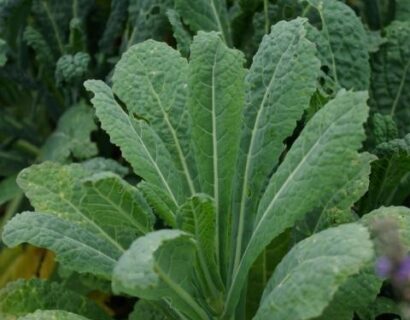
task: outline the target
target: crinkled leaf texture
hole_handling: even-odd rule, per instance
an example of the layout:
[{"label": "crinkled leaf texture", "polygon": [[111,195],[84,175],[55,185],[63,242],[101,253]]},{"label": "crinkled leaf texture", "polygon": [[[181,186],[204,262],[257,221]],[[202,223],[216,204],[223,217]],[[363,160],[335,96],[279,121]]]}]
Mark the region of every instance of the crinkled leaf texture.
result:
[{"label": "crinkled leaf texture", "polygon": [[329,197],[349,180],[348,176],[340,174],[346,165],[359,160],[360,155],[357,151],[360,147],[364,137],[363,124],[367,118],[368,108],[366,104],[367,94],[363,92],[357,93],[342,91],[325,106],[309,121],[300,135],[271,179],[267,188],[261,199],[252,235],[246,248],[238,268],[234,271],[232,285],[228,293],[227,312],[236,305],[248,272],[253,263],[265,247],[276,237],[317,206],[321,202]]},{"label": "crinkled leaf texture", "polygon": [[378,112],[391,115],[398,124],[400,135],[403,136],[410,132],[410,92],[409,88],[410,84],[410,21],[395,21],[387,27],[385,31],[387,40],[378,53],[374,55],[372,61],[371,106]]},{"label": "crinkled leaf texture", "polygon": [[51,134],[43,146],[41,151],[41,160],[48,160],[65,163],[71,157],[81,160],[89,158],[96,155],[98,151],[95,143],[91,141],[91,132],[95,131],[97,127],[94,121],[94,114],[92,109],[83,104],[79,104],[68,109],[59,120],[57,128],[53,134]]},{"label": "crinkled leaf texture", "polygon": [[128,12],[129,14],[129,24],[132,29],[129,36],[127,46],[129,47],[135,44],[148,39],[162,40],[169,28],[169,27],[166,15],[166,11],[173,6],[173,0],[129,0]]},{"label": "crinkled leaf texture", "polygon": [[201,289],[210,306],[216,313],[220,313],[222,308],[223,294],[224,289],[222,281],[218,272],[218,267],[216,261],[216,255],[217,251],[215,239],[216,225],[216,212],[214,200],[205,194],[198,194],[188,200],[180,209],[177,215],[177,227],[182,230],[192,235],[196,241],[197,249],[198,265],[196,269],[196,274],[200,284]]},{"label": "crinkled leaf texture", "polygon": [[64,165],[48,162],[39,165],[33,166],[21,172],[18,178],[18,182],[37,211],[33,213],[27,212],[18,215],[9,222],[4,230],[3,239],[6,244],[13,246],[24,242],[28,242],[34,245],[47,248],[57,253],[57,259],[67,267],[80,273],[86,272],[109,279],[115,262],[135,238],[152,230],[154,220],[150,209],[138,191],[113,172],[94,172],[99,166],[75,164]]},{"label": "crinkled leaf texture", "polygon": [[183,177],[165,144],[154,130],[145,120],[137,119],[132,115],[127,114],[116,100],[112,91],[103,81],[89,80],[85,82],[86,89],[94,93],[94,98],[91,100],[96,108],[96,114],[101,122],[102,127],[110,136],[111,142],[120,147],[123,157],[130,163],[133,168],[135,173],[148,182],[159,188],[164,190],[168,197],[177,205],[183,202],[185,190]]},{"label": "crinkled leaf texture", "polygon": [[177,11],[183,19],[185,23],[189,25],[194,32],[203,31],[219,31],[223,39],[228,45],[232,44],[229,16],[225,0],[194,0],[190,1],[184,0],[175,0],[175,6]]},{"label": "crinkled leaf texture", "polygon": [[96,303],[81,295],[68,289],[59,283],[36,279],[29,280],[20,280],[10,283],[4,288],[0,290],[0,315],[17,317],[26,315],[38,310],[62,310],[70,312],[74,312],[78,314],[94,320],[108,320],[110,318]]},{"label": "crinkled leaf texture", "polygon": [[195,287],[193,281],[193,275],[195,263],[195,256],[196,252],[195,243],[189,235],[179,230],[162,230],[150,233],[136,240],[129,249],[119,260],[114,270],[113,279],[113,286],[114,292],[128,294],[142,298],[153,300],[159,300],[164,298],[174,307],[191,319],[208,319],[207,314],[200,306],[198,302],[195,298]]},{"label": "crinkled leaf texture", "polygon": [[320,64],[315,55],[316,51],[313,44],[307,40],[304,25],[308,22],[304,19],[297,19],[291,22],[281,22],[272,27],[271,33],[264,37],[245,80],[246,89],[246,99],[241,137],[241,142],[235,182],[233,211],[238,213],[232,218],[236,231],[233,246],[235,253],[235,268],[238,263],[255,218],[257,208],[262,192],[269,180],[269,176],[275,167],[285,147],[283,141],[295,130],[296,124],[309,104],[310,97],[316,89],[315,81],[318,75]]},{"label": "crinkled leaf texture", "polygon": [[244,80],[245,74],[243,54],[236,50],[228,48],[216,32],[205,33],[200,31],[195,38],[191,47],[191,56],[189,66],[188,88],[189,92],[188,108],[192,121],[192,142],[194,150],[194,156],[198,170],[198,175],[201,191],[213,197],[216,205],[216,246],[219,250],[218,260],[224,278],[227,267],[228,248],[230,237],[230,218],[228,212],[230,211],[233,180],[239,147],[243,105],[244,105]]},{"label": "crinkled leaf texture", "polygon": [[76,314],[70,312],[58,310],[48,310],[46,311],[40,310],[37,311],[29,314],[23,317],[18,318],[18,320],[87,320],[90,318],[85,318]]},{"label": "crinkled leaf texture", "polygon": [[410,193],[406,179],[410,174],[410,133],[402,139],[394,139],[390,141],[379,144],[373,152],[379,157],[372,165],[372,171],[370,177],[370,184],[368,192],[361,202],[361,212],[367,212],[376,208],[382,205],[400,205]]},{"label": "crinkled leaf texture", "polygon": [[90,318],[86,318],[82,316],[69,312],[58,310],[49,310],[45,311],[41,310],[39,310],[35,312],[22,317],[19,317],[18,320],[87,320]]},{"label": "crinkled leaf texture", "polygon": [[295,320],[310,319],[321,314],[336,292],[339,286],[345,282],[349,276],[358,273],[361,267],[373,257],[373,249],[367,229],[357,224],[348,224],[339,227],[326,230],[311,237],[297,244],[287,255],[277,267],[266,288],[258,311],[254,319],[261,320],[270,320],[290,318]]},{"label": "crinkled leaf texture", "polygon": [[[327,307],[321,316],[314,320],[325,320],[329,319],[342,320],[351,320],[354,312],[361,315],[379,311],[371,309],[374,309],[376,298],[381,288],[383,281],[379,276],[375,274],[374,265],[374,258],[360,273],[354,276],[349,278],[347,282],[340,287],[338,291],[334,296],[332,301]],[[398,228],[401,241],[408,251],[410,247],[410,209],[403,207],[382,207],[367,214],[361,219],[361,223],[371,230],[373,229],[374,223],[386,218],[395,222]],[[367,317],[363,319],[374,319],[371,317]]]},{"label": "crinkled leaf texture", "polygon": [[363,25],[352,9],[342,2],[335,0],[298,0],[312,7],[307,13],[312,24],[317,27],[309,31],[309,39],[313,42],[317,44],[320,58],[322,62],[322,68],[326,89],[331,91],[336,92],[341,88],[357,90],[367,90],[370,83],[370,71],[369,56],[367,48],[367,35]]},{"label": "crinkled leaf texture", "polygon": [[169,21],[172,26],[173,30],[173,35],[176,40],[177,44],[178,51],[180,51],[183,56],[188,56],[190,51],[190,46],[192,42],[192,37],[189,32],[185,28],[182,23],[181,18],[177,11],[172,9],[167,10],[167,16]]},{"label": "crinkled leaf texture", "polygon": [[142,319],[151,320],[178,320],[180,319],[176,313],[168,306],[166,302],[162,301],[147,300],[141,299],[135,304],[133,312],[129,316],[128,320],[138,320]]},{"label": "crinkled leaf texture", "polygon": [[[89,80],[84,86],[95,95],[92,100],[102,127],[142,181],[134,188],[106,166],[80,164],[64,165],[47,162],[24,170],[19,177],[19,183],[37,212],[17,215],[6,227],[3,237],[8,246],[26,242],[54,250],[60,262],[71,271],[90,273],[112,282],[115,293],[135,296],[141,299],[134,312],[147,318],[154,308],[159,308],[158,317],[207,320],[211,318],[232,319],[241,313],[240,302],[244,296],[249,272],[258,257],[269,256],[269,244],[282,243],[278,238],[287,236],[296,223],[312,212],[349,212],[354,200],[362,194],[367,184],[370,156],[358,152],[365,137],[363,125],[368,115],[367,93],[341,90],[308,121],[303,130],[284,142],[295,130],[315,90],[319,64],[314,46],[308,39],[305,18],[277,24],[265,38],[249,72],[244,67],[244,57],[239,51],[229,48],[217,32],[199,32],[193,40],[189,62],[168,46],[151,40],[133,47],[122,58],[114,72],[112,89],[102,81]],[[281,262],[269,282],[255,319],[282,319],[291,315],[296,319],[309,319],[320,316],[349,276],[357,273],[371,258],[373,253],[367,230],[359,224],[349,224],[319,233],[300,242]],[[155,221],[150,208],[169,226],[180,230],[153,231]],[[275,252],[276,263],[286,254],[286,248]],[[234,218],[238,202],[244,205],[242,214]],[[234,236],[242,241],[238,247]],[[238,198],[232,199],[238,189]]]},{"label": "crinkled leaf texture", "polygon": [[188,63],[178,52],[164,43],[149,40],[132,47],[124,54],[115,68],[113,76],[113,92],[126,106],[129,113],[134,114],[141,118],[146,119],[165,144],[183,177],[185,182],[191,193],[195,192],[194,182],[192,176],[193,171],[189,145],[190,123],[186,106],[187,92]]}]

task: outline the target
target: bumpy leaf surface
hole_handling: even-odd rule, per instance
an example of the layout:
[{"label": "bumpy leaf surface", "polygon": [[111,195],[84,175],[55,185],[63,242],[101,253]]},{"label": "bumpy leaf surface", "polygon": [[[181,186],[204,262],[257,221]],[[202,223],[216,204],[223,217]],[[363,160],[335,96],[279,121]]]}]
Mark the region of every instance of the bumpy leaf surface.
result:
[{"label": "bumpy leaf surface", "polygon": [[359,155],[357,151],[365,137],[363,125],[367,117],[368,109],[366,104],[367,94],[362,92],[357,93],[341,91],[337,96],[318,112],[307,124],[299,137],[292,146],[286,157],[272,178],[262,198],[258,209],[257,218],[250,241],[244,252],[242,260],[233,277],[233,283],[228,295],[228,308],[233,307],[236,303],[245,280],[245,276],[252,264],[265,247],[277,236],[314,208],[319,203],[333,194],[337,190],[346,183],[348,177],[344,175],[343,171],[347,163],[351,163],[358,160]]},{"label": "bumpy leaf surface", "polygon": [[[197,266],[198,277],[200,280],[202,288],[211,304],[217,303],[223,299],[222,294],[223,288],[215,258],[216,258],[217,249],[215,245],[216,219],[215,212],[215,205],[213,199],[206,195],[196,195],[187,201],[180,209],[177,216],[177,224],[178,228],[193,235],[197,244],[198,268]],[[212,306],[216,308],[219,306]]]},{"label": "bumpy leaf surface", "polygon": [[157,301],[140,299],[135,305],[133,312],[130,315],[128,319],[131,320],[138,320],[142,319],[151,320],[179,320],[179,318],[165,302],[161,301]]},{"label": "bumpy leaf surface", "polygon": [[397,193],[402,193],[402,198],[410,193],[406,184],[401,185],[401,182],[405,176],[410,174],[410,133],[402,139],[395,139],[378,145],[374,151],[378,158],[372,165],[372,172],[370,178],[370,183],[369,190],[361,204],[361,212],[367,212],[382,205],[394,205],[402,203],[400,202],[396,202],[395,197]]},{"label": "bumpy leaf surface", "polygon": [[410,132],[410,104],[409,106],[410,97],[410,22],[395,21],[385,29],[387,41],[382,47],[379,53],[377,53],[372,61],[372,84],[371,88],[372,106],[379,112],[385,114],[390,114],[395,120],[399,127],[400,135],[402,136]]},{"label": "bumpy leaf surface", "polygon": [[240,129],[242,121],[242,110],[244,102],[244,81],[245,71],[243,67],[244,59],[240,52],[227,47],[216,32],[206,33],[200,32],[194,39],[191,49],[191,58],[189,66],[189,89],[190,95],[188,105],[193,124],[192,133],[193,144],[199,179],[201,186],[201,191],[210,195],[215,199],[216,207],[217,241],[216,247],[220,250],[219,258],[223,269],[226,265],[227,245],[230,239],[228,232],[230,223],[228,214],[231,204],[232,181],[234,175],[239,146]]},{"label": "bumpy leaf surface", "polygon": [[[299,0],[302,2],[306,2],[313,7],[320,17],[320,23],[316,23],[320,29],[319,32],[315,32],[310,35],[313,42],[317,43],[319,54],[322,64],[328,68],[328,75],[334,82],[336,91],[340,88],[359,90],[368,90],[370,79],[370,73],[369,56],[367,48],[367,36],[363,25],[352,9],[342,2],[335,0]],[[312,23],[315,25],[314,17]]]},{"label": "bumpy leaf surface", "polygon": [[113,92],[126,106],[130,114],[135,114],[139,117],[146,119],[165,144],[173,157],[184,177],[191,193],[195,192],[194,182],[191,176],[192,169],[192,161],[189,161],[190,150],[189,146],[190,126],[186,105],[187,93],[187,79],[188,63],[176,50],[163,43],[148,40],[132,47],[124,54],[115,69],[113,76]]},{"label": "bumpy leaf surface", "polygon": [[115,262],[137,235],[144,234],[152,230],[153,218],[149,208],[136,189],[129,185],[118,176],[112,173],[92,173],[79,164],[74,164],[65,166],[48,162],[26,169],[18,176],[18,183],[25,192],[34,207],[39,212],[33,213],[27,212],[17,216],[8,223],[2,236],[6,244],[13,246],[23,242],[28,242],[38,246],[47,248],[57,253],[58,259],[69,268],[80,272],[87,272],[109,279]]},{"label": "bumpy leaf surface", "polygon": [[183,177],[174,162],[170,153],[167,149],[164,143],[152,128],[143,120],[137,120],[132,115],[128,115],[115,100],[113,93],[109,87],[102,81],[88,80],[85,84],[86,88],[94,93],[94,97],[92,101],[96,109],[96,114],[101,122],[103,128],[110,136],[112,142],[120,147],[123,156],[132,166],[136,174],[148,182],[164,190],[176,204],[184,202],[184,188]]},{"label": "bumpy leaf surface", "polygon": [[317,234],[297,244],[287,255],[276,269],[265,290],[260,307],[254,319],[263,319],[270,320],[290,318],[299,320],[306,319],[311,319],[321,314],[340,286],[352,275],[357,273],[373,256],[373,246],[367,229],[357,224],[348,224],[336,228],[332,228]]},{"label": "bumpy leaf surface", "polygon": [[303,238],[325,229],[331,226],[335,226],[343,223],[355,221],[355,218],[351,210],[353,206],[366,192],[369,186],[369,177],[371,169],[371,162],[375,161],[376,157],[367,153],[362,153],[356,161],[352,161],[350,166],[346,167],[344,173],[347,177],[345,184],[334,190],[334,193],[327,198],[317,204],[316,208],[306,216],[302,223],[299,224],[297,228]]},{"label": "bumpy leaf surface", "polygon": [[30,280],[21,280],[11,283],[0,291],[0,314],[12,316],[23,316],[40,309],[45,310],[63,310],[76,313],[94,320],[104,320],[110,318],[94,302],[78,294],[55,282],[52,282],[36,279]]},{"label": "bumpy leaf surface", "polygon": [[361,220],[363,224],[372,230],[375,222],[382,219],[392,219],[396,224],[398,228],[401,242],[407,250],[410,250],[410,209],[406,207],[402,207],[398,206],[397,207],[391,206],[393,207],[382,207],[372,211],[364,216]]},{"label": "bumpy leaf surface", "polygon": [[194,0],[190,1],[184,0],[175,0],[175,6],[177,11],[183,19],[185,23],[189,25],[194,32],[203,31],[219,31],[226,44],[230,45],[232,43],[230,26],[228,18],[227,6],[225,0]]},{"label": "bumpy leaf surface", "polygon": [[[269,175],[275,167],[284,148],[284,139],[291,135],[296,126],[296,122],[301,118],[304,110],[308,107],[310,98],[316,88],[316,79],[318,75],[320,64],[315,55],[314,45],[306,39],[306,32],[304,26],[305,20],[297,19],[290,22],[281,22],[275,25],[269,35],[265,36],[253,61],[251,68],[246,77],[246,99],[239,160],[237,168],[239,173],[236,180],[234,212],[234,222],[237,226],[237,233],[235,239],[236,250],[235,255],[237,264],[243,249],[242,242],[249,238],[249,228],[252,224],[261,194],[269,179]],[[248,229],[245,236],[246,225]]]},{"label": "bumpy leaf surface", "polygon": [[178,52],[179,50],[183,56],[188,56],[190,51],[190,46],[192,41],[192,37],[188,31],[189,30],[186,30],[181,21],[181,18],[177,11],[170,8],[167,12],[168,19],[173,29],[173,35],[177,43]]},{"label": "bumpy leaf surface", "polygon": [[39,310],[31,314],[29,314],[23,317],[19,317],[18,320],[85,320],[89,319],[76,314],[64,311],[58,310],[49,310],[45,311],[43,310]]},{"label": "bumpy leaf surface", "polygon": [[82,160],[96,155],[98,151],[95,143],[91,141],[91,132],[95,131],[97,127],[94,121],[94,114],[92,109],[85,105],[81,104],[68,109],[59,120],[57,128],[53,134],[49,136],[42,149],[41,159],[61,162],[65,162],[69,159],[70,155],[75,158]]},{"label": "bumpy leaf surface", "polygon": [[177,230],[162,230],[147,234],[147,235],[136,240],[120,259],[114,270],[113,281],[113,288],[116,293],[125,293],[142,298],[153,300],[158,300],[168,297],[171,304],[184,313],[191,319],[208,319],[206,314],[199,306],[194,297],[194,289],[192,280],[196,250],[195,245],[189,235]]},{"label": "bumpy leaf surface", "polygon": [[129,17],[129,21],[132,27],[131,35],[128,40],[128,47],[139,42],[149,39],[163,40],[164,36],[168,30],[169,26],[166,15],[166,11],[173,6],[173,0],[129,0],[129,5],[128,9]]},{"label": "bumpy leaf surface", "polygon": [[368,306],[373,302],[380,290],[382,282],[381,280],[374,272],[373,264],[369,264],[362,272],[349,278],[339,289],[334,296],[332,301],[323,312],[321,316],[314,320],[326,320],[330,319],[335,320],[351,320],[354,316],[354,312],[365,309],[367,310]]}]

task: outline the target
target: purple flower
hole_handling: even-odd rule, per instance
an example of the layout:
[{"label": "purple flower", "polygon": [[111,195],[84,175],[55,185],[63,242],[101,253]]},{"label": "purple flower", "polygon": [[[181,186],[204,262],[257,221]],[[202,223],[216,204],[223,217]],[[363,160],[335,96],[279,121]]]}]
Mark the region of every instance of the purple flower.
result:
[{"label": "purple flower", "polygon": [[376,271],[377,275],[383,278],[389,277],[393,269],[393,264],[390,259],[386,256],[381,256],[383,257],[378,258],[376,262]]},{"label": "purple flower", "polygon": [[406,256],[400,263],[400,264],[395,272],[394,277],[396,281],[400,281],[401,282],[410,279],[410,256]]}]

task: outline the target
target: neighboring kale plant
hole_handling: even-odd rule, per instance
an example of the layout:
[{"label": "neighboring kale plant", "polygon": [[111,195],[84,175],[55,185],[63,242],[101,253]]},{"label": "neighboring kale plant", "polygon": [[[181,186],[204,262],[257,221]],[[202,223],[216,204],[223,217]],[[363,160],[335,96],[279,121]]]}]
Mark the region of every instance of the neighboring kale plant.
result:
[{"label": "neighboring kale plant", "polygon": [[[139,297],[131,319],[320,319],[331,319],[338,312],[351,319],[354,311],[364,309],[374,300],[382,281],[375,278],[370,267],[374,256],[367,226],[381,215],[396,217],[401,230],[409,230],[409,210],[405,208],[386,208],[375,211],[359,221],[318,232],[331,224],[326,220],[336,213],[354,218],[350,208],[366,192],[372,155],[358,152],[365,138],[364,123],[368,116],[367,93],[341,90],[308,121],[300,133],[294,132],[317,89],[320,64],[315,46],[307,38],[308,23],[306,19],[279,22],[263,40],[249,70],[244,69],[244,57],[239,51],[229,49],[218,34],[200,32],[193,40],[189,62],[168,45],[150,40],[131,47],[117,64],[112,79],[113,89],[101,81],[91,80],[84,85],[96,95],[92,100],[102,127],[142,181],[134,187],[118,175],[119,170],[98,170],[87,163],[64,165],[48,162],[23,170],[17,180],[37,212],[20,213],[6,225],[2,238],[9,247],[25,242],[54,251],[64,268],[103,283],[112,282],[113,293]],[[59,300],[58,285],[39,282],[23,282],[11,285],[0,292],[0,314],[23,316],[38,309],[51,310],[61,309],[61,318],[76,319],[70,301]],[[290,232],[305,215],[318,214],[323,218],[315,229],[317,233],[297,243],[289,238]],[[47,285],[55,298],[36,303],[32,295]],[[77,313],[92,320],[102,318],[85,303]],[[44,311],[37,316],[44,318],[57,311]],[[349,296],[346,291],[360,292],[360,299],[353,295]],[[362,284],[370,277],[372,288]],[[283,142],[294,134],[291,145]],[[155,231],[162,223],[168,228]]]},{"label": "neighboring kale plant", "polygon": [[[89,77],[105,78],[114,65],[111,59],[115,60],[121,51],[119,43],[125,25],[121,12],[120,4],[128,1],[113,1],[110,11],[109,1],[78,0],[16,0],[10,1],[0,1],[0,179],[0,231],[14,213],[30,207],[16,183],[17,172],[33,163],[49,160],[64,163],[75,161],[82,161],[98,154],[97,141],[106,156],[110,156],[110,147],[105,135],[101,135],[97,130],[92,108],[85,103],[86,93],[83,87],[83,81]],[[28,247],[7,250],[0,242],[0,288],[9,281],[21,277],[44,276],[37,265],[49,260],[41,258],[44,251]],[[91,142],[91,132],[94,138]]]}]

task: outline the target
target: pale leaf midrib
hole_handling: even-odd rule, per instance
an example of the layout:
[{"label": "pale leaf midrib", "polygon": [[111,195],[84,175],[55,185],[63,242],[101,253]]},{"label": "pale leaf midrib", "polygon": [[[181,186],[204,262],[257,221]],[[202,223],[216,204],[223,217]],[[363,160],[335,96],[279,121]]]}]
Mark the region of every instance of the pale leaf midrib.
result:
[{"label": "pale leaf midrib", "polygon": [[108,197],[105,194],[101,193],[99,189],[93,184],[92,185],[94,191],[98,193],[98,195],[104,199],[120,213],[122,217],[123,217],[129,222],[136,228],[138,229],[140,233],[144,235],[149,231],[145,230],[144,226],[139,223],[140,222],[135,219],[133,219],[123,210],[124,209],[115,203]]},{"label": "pale leaf midrib", "polygon": [[404,86],[405,82],[406,82],[407,76],[410,66],[410,59],[408,63],[407,63],[402,76],[401,79],[400,84],[398,89],[394,100],[392,105],[390,115],[393,116],[395,115],[397,106],[400,100]]},{"label": "pale leaf midrib", "polygon": [[241,260],[236,270],[234,270],[233,281],[231,282],[231,286],[228,292],[226,301],[230,301],[233,293],[232,291],[238,275],[241,269],[246,256],[249,249],[252,244],[253,240],[258,233],[258,230],[262,224],[266,216],[266,215],[274,204],[279,194],[281,194],[285,187],[293,177],[300,168],[301,166],[311,154],[313,149],[315,149],[319,144],[319,142],[334,125],[338,122],[340,118],[334,121],[323,131],[309,151],[309,152],[304,155],[302,161],[300,161],[296,168],[292,172],[281,186],[279,190],[276,193],[274,197],[271,201],[268,207],[264,211],[257,225],[253,230],[251,238],[245,250]]},{"label": "pale leaf midrib", "polygon": [[[101,251],[100,251],[93,247],[65,234],[58,232],[51,228],[40,225],[39,228],[55,234],[56,234],[56,238],[61,239],[61,237],[65,238],[72,241],[73,242],[78,244],[83,247],[87,248],[95,252],[99,255],[104,257],[111,261],[114,265],[116,262],[116,260],[105,253]],[[48,215],[45,213],[39,213],[35,212],[36,214],[43,215]],[[32,213],[27,213],[30,214]]]},{"label": "pale leaf midrib", "polygon": [[[97,230],[101,233],[101,235],[105,238],[111,243],[118,249],[119,249],[121,253],[125,252],[125,248],[124,248],[114,239],[92,220],[86,216],[83,212],[76,207],[74,203],[52,190],[48,187],[31,181],[31,183],[35,185],[40,189],[45,189],[50,193],[56,195],[58,199],[59,199],[71,207],[78,215],[82,217],[89,223]],[[35,197],[34,193],[33,196]]]},{"label": "pale leaf midrib", "polygon": [[[222,37],[224,41],[224,42],[228,44],[227,40],[228,42],[227,36],[229,35],[226,35],[222,26],[222,24],[216,8],[215,5],[214,0],[210,0],[210,4],[211,6],[212,12],[216,20],[217,25],[219,30],[220,30]],[[220,1],[222,0],[218,0]]]},{"label": "pale leaf midrib", "polygon": [[170,187],[161,170],[158,166],[156,162],[155,162],[141,137],[135,129],[135,128],[129,116],[121,109],[119,109],[124,115],[127,120],[133,131],[136,135],[142,146],[145,154],[147,155],[150,162],[151,162],[160,178],[167,191],[170,195],[173,201],[176,205],[178,208],[178,203]]},{"label": "pale leaf midrib", "polygon": [[143,71],[144,69],[144,76],[149,84],[152,93],[157,101],[158,106],[159,106],[164,119],[167,126],[173,138],[181,165],[187,182],[190,190],[191,195],[196,193],[195,189],[190,172],[189,171],[185,156],[182,150],[180,142],[175,130],[170,120],[167,112],[166,112],[161,99],[157,92],[155,90],[153,84],[148,75],[142,63],[138,57],[136,57],[136,61],[140,66]]},{"label": "pale leaf midrib", "polygon": [[154,269],[162,281],[164,281],[172,291],[176,293],[176,295],[186,303],[197,315],[199,320],[208,320],[208,317],[204,311],[196,302],[190,294],[183,288],[178,284],[173,281],[162,269],[160,265],[154,261]]},{"label": "pale leaf midrib", "polygon": [[246,189],[246,185],[248,184],[251,159],[253,156],[254,141],[259,123],[261,115],[266,107],[266,100],[269,95],[268,93],[276,78],[276,74],[279,67],[283,58],[293,45],[293,41],[297,38],[295,34],[290,42],[284,53],[281,56],[275,68],[272,76],[268,86],[258,109],[257,114],[254,125],[252,129],[251,138],[246,158],[245,170],[243,182],[241,186],[242,191],[241,194],[240,210],[239,215],[239,223],[236,244],[237,245],[235,254],[234,265],[234,271],[239,263],[242,252],[242,240],[244,224]]}]

